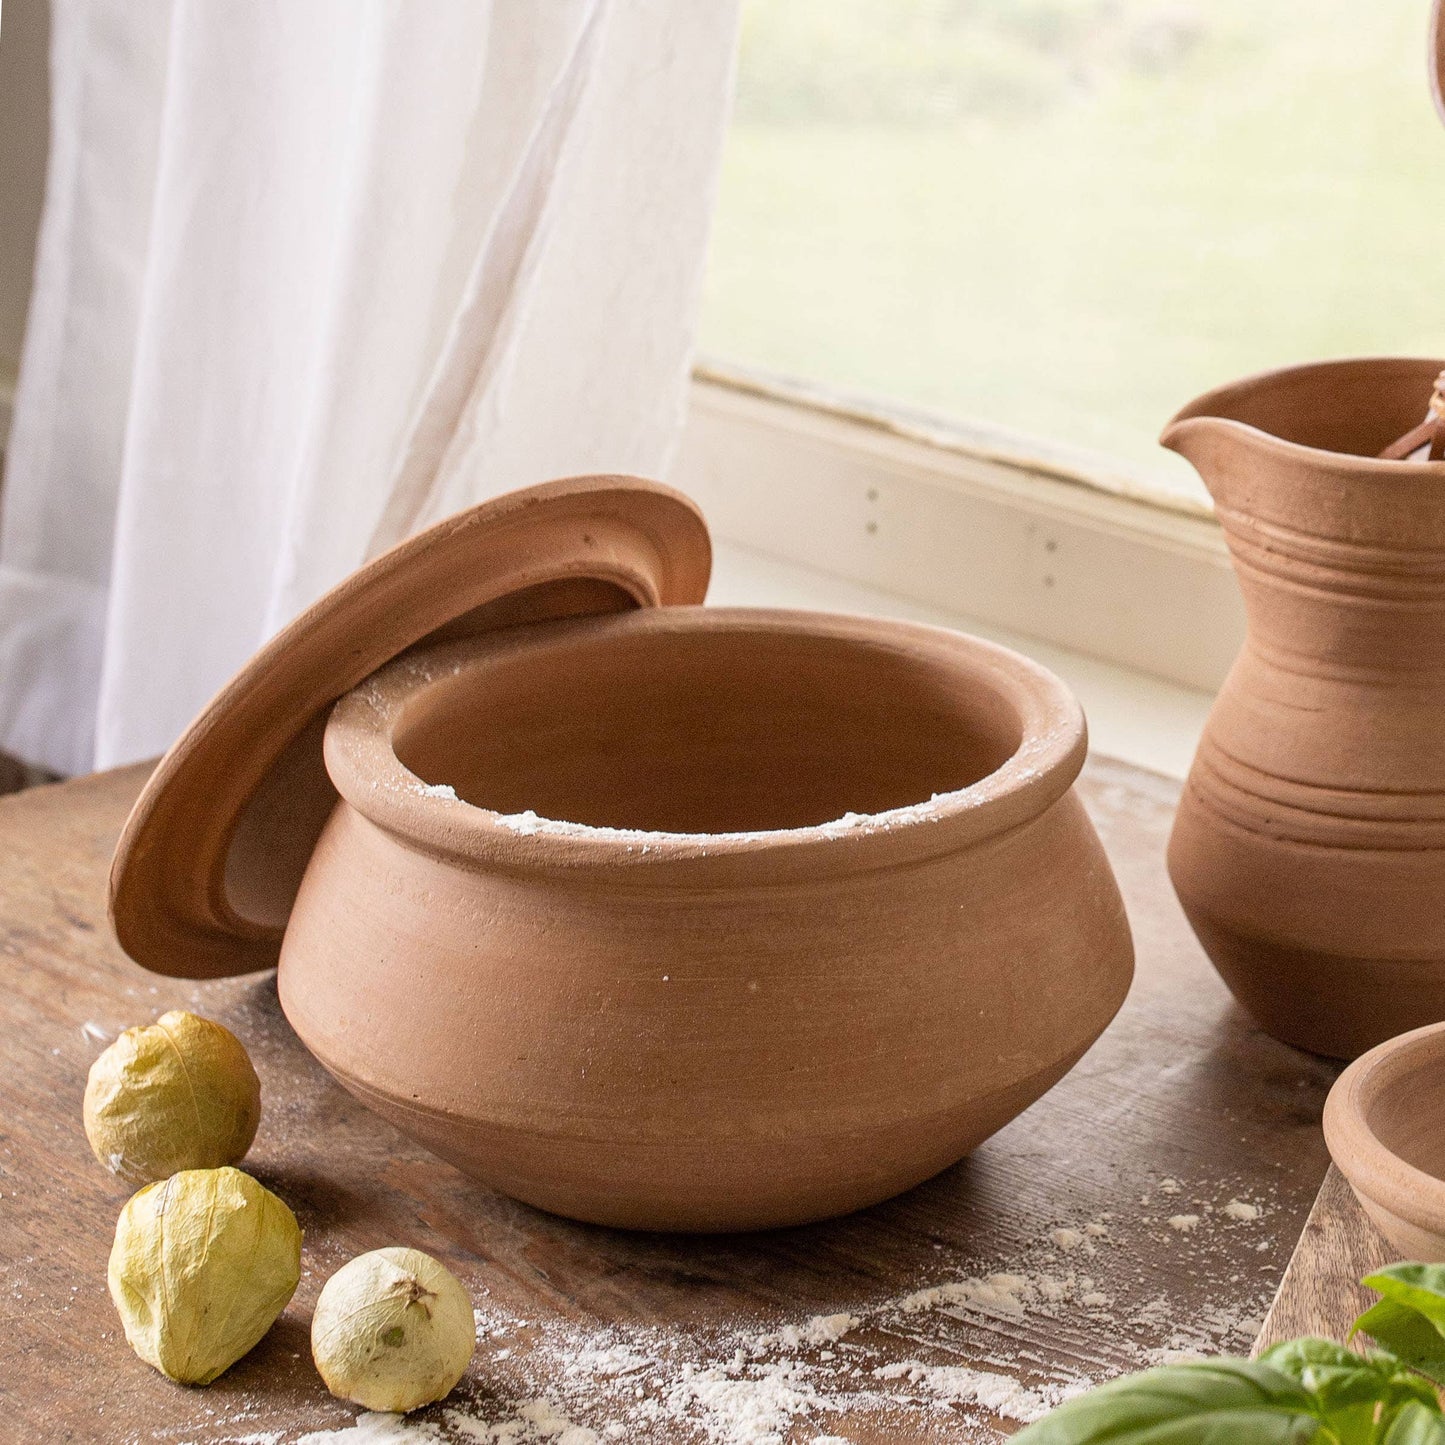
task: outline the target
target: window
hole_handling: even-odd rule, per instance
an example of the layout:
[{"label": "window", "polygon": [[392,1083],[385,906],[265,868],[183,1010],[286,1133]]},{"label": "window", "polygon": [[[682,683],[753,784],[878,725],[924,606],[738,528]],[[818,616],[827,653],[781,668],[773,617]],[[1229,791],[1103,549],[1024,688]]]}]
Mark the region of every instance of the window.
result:
[{"label": "window", "polygon": [[1156,446],[1159,427],[1178,406],[1207,387],[1263,367],[1367,351],[1445,353],[1445,140],[1426,85],[1427,0],[745,0],[737,109],[725,159],[702,331],[704,353],[1070,447],[1093,474],[1175,494],[1201,495],[1191,469]]}]

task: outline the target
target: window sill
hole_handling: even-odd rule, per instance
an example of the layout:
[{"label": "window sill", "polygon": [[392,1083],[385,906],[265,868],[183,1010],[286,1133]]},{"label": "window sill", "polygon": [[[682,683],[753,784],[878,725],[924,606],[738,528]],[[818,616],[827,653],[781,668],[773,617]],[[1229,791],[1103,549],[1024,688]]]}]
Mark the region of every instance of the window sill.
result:
[{"label": "window sill", "polygon": [[[694,375],[689,417],[671,479],[701,503],[715,537],[752,555],[868,590],[887,610],[908,611],[1027,641],[1024,647],[1047,661],[1047,648],[1170,685],[1178,708],[1192,717],[1186,696],[1216,692],[1243,638],[1243,611],[1220,530],[1202,506],[1176,497],[1168,502],[1096,486],[1051,460],[972,450],[958,438],[948,445],[875,414],[861,414],[760,378],[710,370]],[[1095,707],[1096,742],[1107,752],[1119,749],[1099,732],[1113,733]]]}]

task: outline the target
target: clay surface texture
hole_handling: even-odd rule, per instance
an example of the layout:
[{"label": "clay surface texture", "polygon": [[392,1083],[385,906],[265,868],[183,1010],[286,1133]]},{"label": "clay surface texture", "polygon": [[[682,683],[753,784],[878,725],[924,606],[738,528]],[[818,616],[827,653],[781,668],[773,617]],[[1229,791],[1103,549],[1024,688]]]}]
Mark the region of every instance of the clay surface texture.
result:
[{"label": "clay surface texture", "polygon": [[541,624],[410,652],[341,700],[326,730],[326,763],[341,797],[305,872],[281,951],[281,1005],[304,1042],[351,1092],[466,1173],[524,1201],[586,1221],[657,1230],[748,1230],[834,1216],[892,1196],[951,1165],[1034,1101],[1071,1068],[1121,1006],[1132,974],[1132,946],[1120,896],[1096,835],[1072,788],[1086,751],[1083,715],[1058,679],[1016,654],[952,632],[899,623],[799,613],[673,607]]},{"label": "clay surface texture", "polygon": [[1435,1024],[1385,1042],[1354,1062],[1341,1076],[1328,1097],[1324,1115],[1326,1141],[1336,1165],[1348,1181],[1364,1210],[1395,1251],[1393,1257],[1430,1262],[1445,1262],[1445,1024]]},{"label": "clay surface texture", "polygon": [[1277,1038],[1326,1055],[1350,1058],[1400,1032],[1445,1018],[1445,616],[1445,464],[1380,460],[1375,454],[1419,421],[1441,361],[1378,359],[1324,363],[1267,374],[1211,392],[1179,413],[1162,440],[1194,462],[1215,500],[1247,606],[1247,641],[1214,706],[1185,789],[1169,847],[1169,874],[1200,940],[1236,996]]}]

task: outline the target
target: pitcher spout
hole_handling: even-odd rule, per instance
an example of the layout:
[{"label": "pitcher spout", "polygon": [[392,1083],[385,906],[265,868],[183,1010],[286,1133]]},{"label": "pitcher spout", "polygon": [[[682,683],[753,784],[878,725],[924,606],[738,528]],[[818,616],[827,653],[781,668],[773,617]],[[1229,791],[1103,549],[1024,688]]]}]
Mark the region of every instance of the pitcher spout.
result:
[{"label": "pitcher spout", "polygon": [[1229,495],[1242,484],[1255,494],[1263,476],[1308,474],[1317,477],[1380,479],[1383,468],[1398,478],[1400,468],[1418,469],[1419,464],[1379,460],[1379,453],[1422,420],[1442,365],[1439,360],[1419,358],[1361,358],[1319,363],[1266,372],[1216,388],[1186,405],[1164,428],[1160,444],[1186,457],[1194,466],[1217,503],[1228,503]]},{"label": "pitcher spout", "polygon": [[1228,416],[1195,413],[1191,408],[1208,399],[1202,398],[1171,419],[1160,436],[1160,444],[1177,453],[1190,462],[1217,505],[1225,500],[1222,494],[1230,477],[1236,474],[1265,443],[1265,436],[1254,428]]}]

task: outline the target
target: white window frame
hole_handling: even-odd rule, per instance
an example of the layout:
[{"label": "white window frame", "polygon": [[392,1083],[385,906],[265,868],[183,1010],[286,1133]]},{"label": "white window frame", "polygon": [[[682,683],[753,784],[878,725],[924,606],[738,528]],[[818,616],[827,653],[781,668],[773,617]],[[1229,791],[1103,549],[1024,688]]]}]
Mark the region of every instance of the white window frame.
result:
[{"label": "white window frame", "polygon": [[670,478],[702,505],[714,536],[784,561],[869,586],[917,604],[971,617],[1194,689],[1217,691],[1243,639],[1243,610],[1220,530],[1206,504],[1089,471],[1041,442],[935,420],[709,359],[694,370],[688,420]]}]

